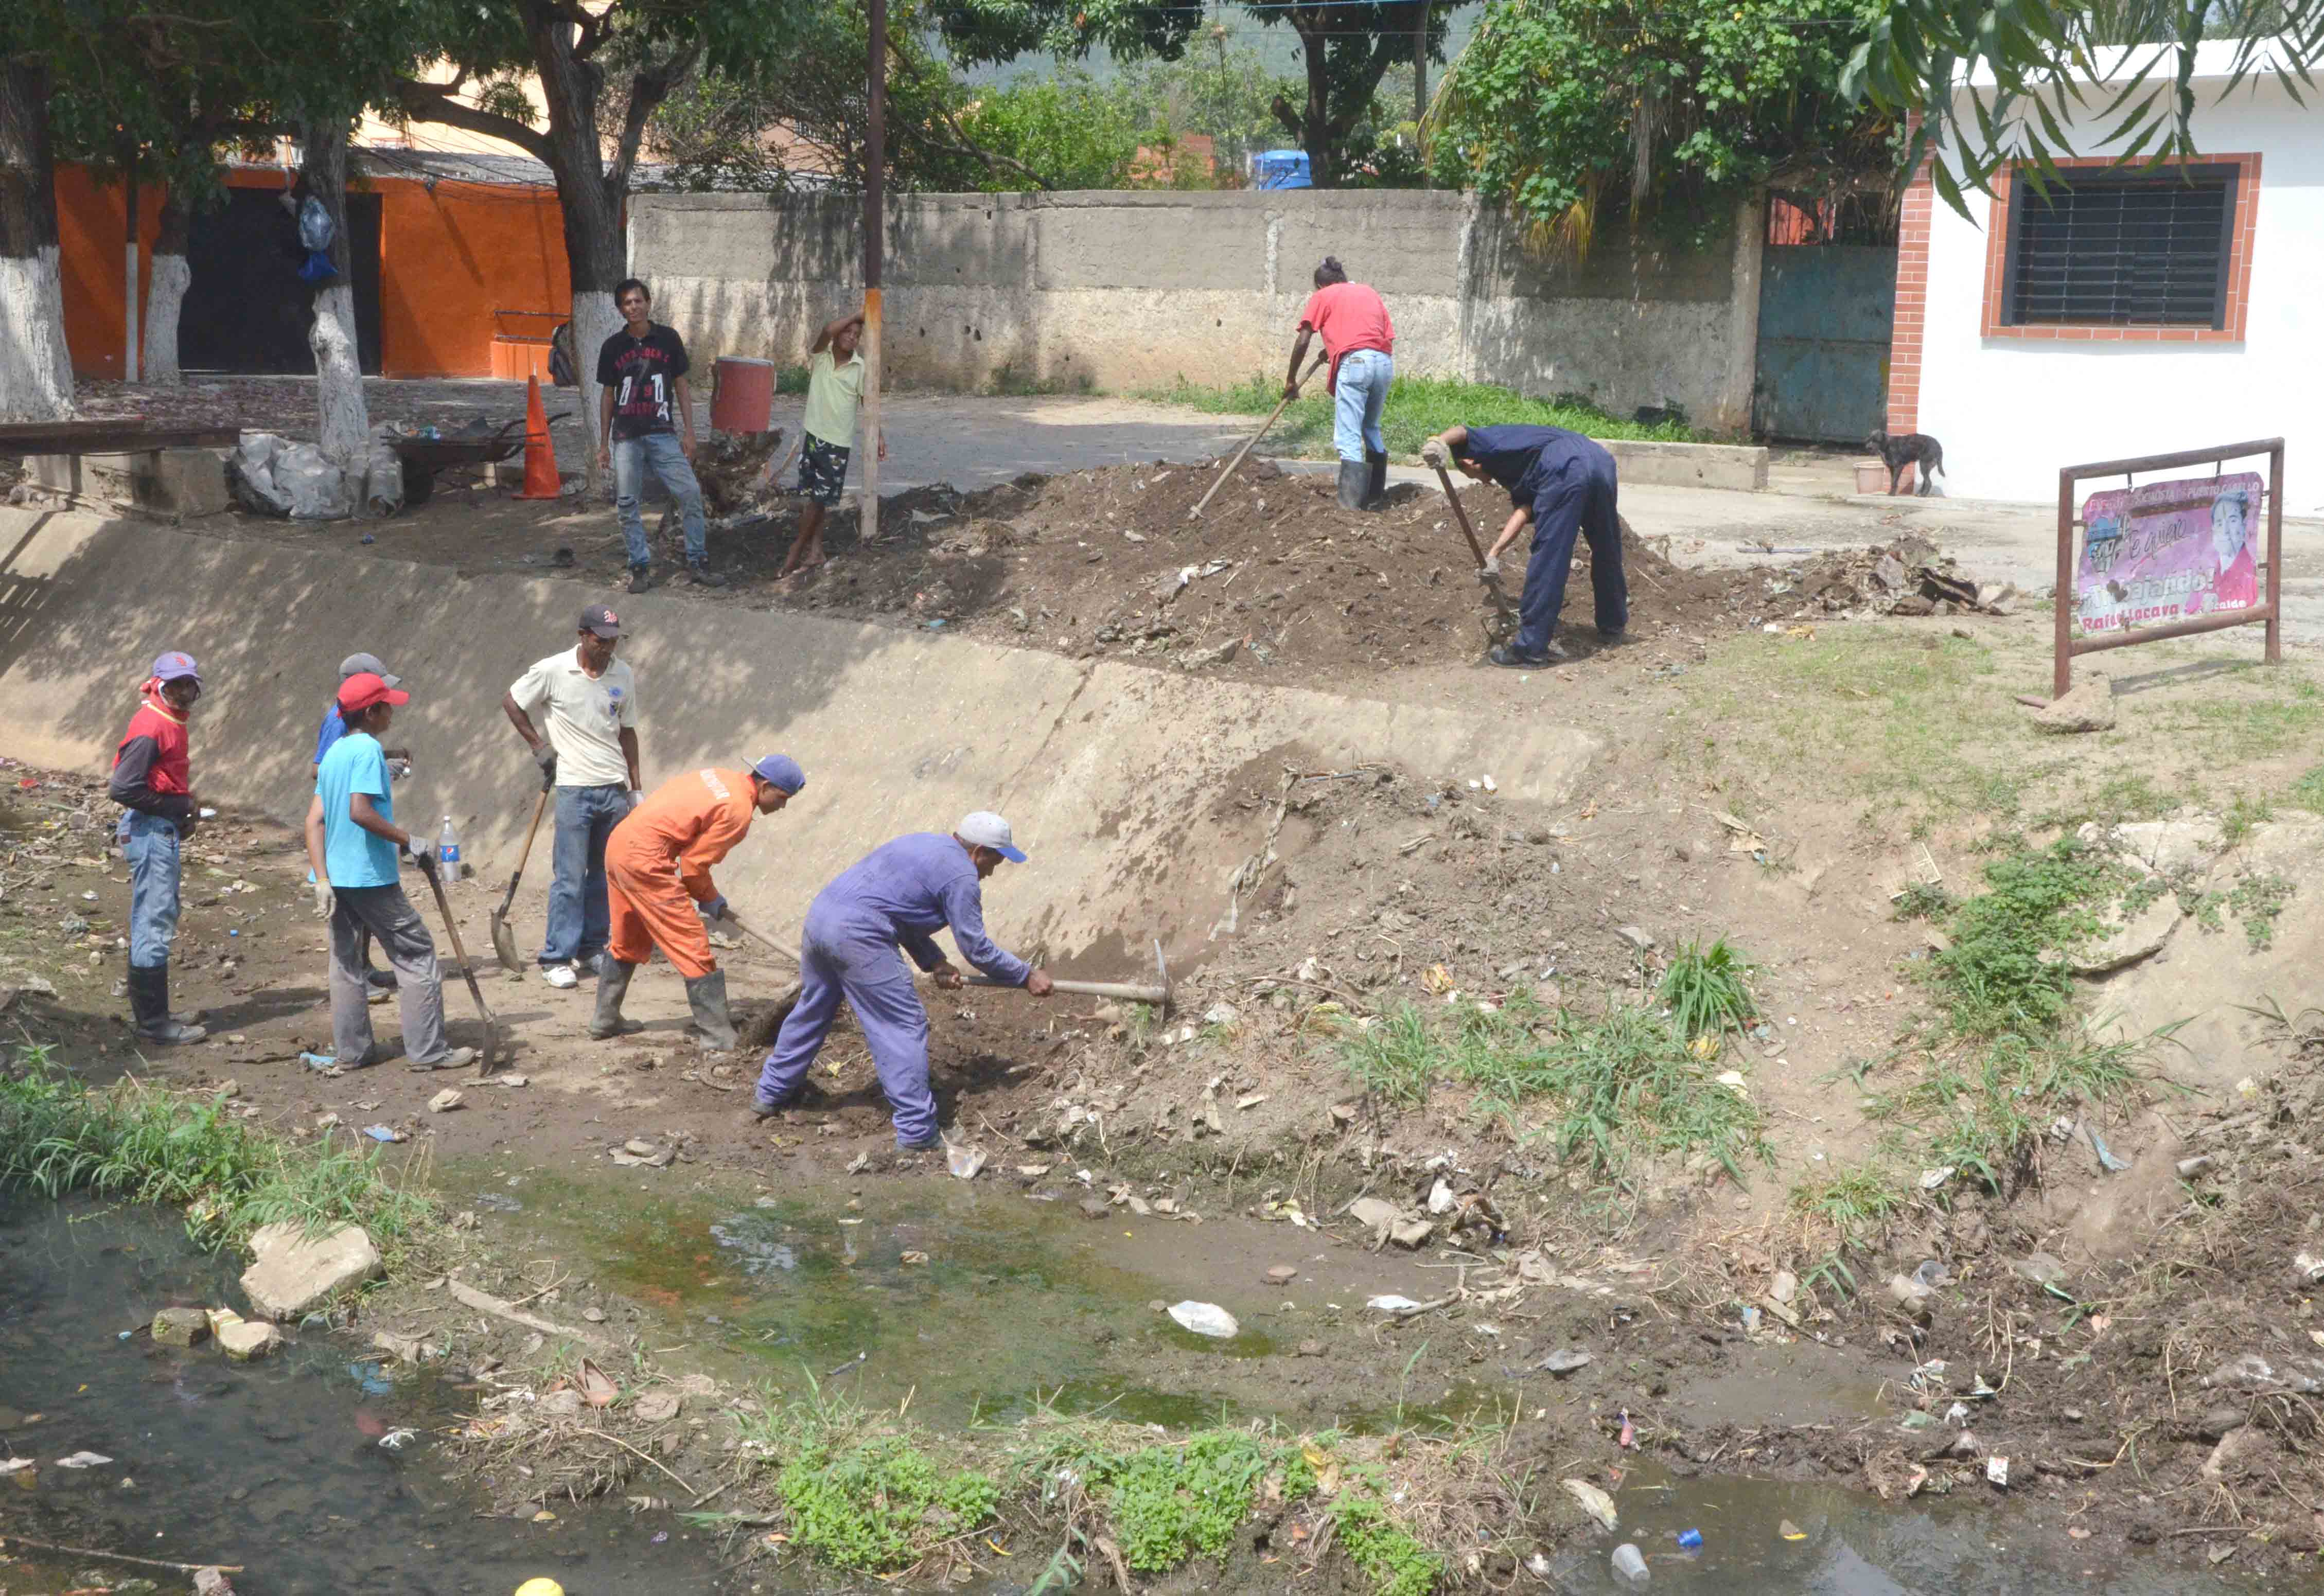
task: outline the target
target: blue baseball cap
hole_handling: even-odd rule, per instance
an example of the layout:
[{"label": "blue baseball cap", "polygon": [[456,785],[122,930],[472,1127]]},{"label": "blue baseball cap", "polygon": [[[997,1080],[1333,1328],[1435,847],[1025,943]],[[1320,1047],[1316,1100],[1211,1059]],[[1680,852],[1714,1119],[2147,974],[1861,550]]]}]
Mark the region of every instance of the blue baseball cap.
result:
[{"label": "blue baseball cap", "polygon": [[165,681],[190,678],[198,683],[202,678],[196,662],[190,655],[181,651],[171,650],[157,656],[152,669],[152,676],[155,680]]},{"label": "blue baseball cap", "polygon": [[992,812],[978,811],[964,816],[954,828],[954,835],[964,842],[992,849],[1010,863],[1024,863],[1028,855],[1013,845],[1012,829],[1004,818]]},{"label": "blue baseball cap", "polygon": [[806,782],[805,773],[797,761],[786,754],[771,753],[760,759],[751,767],[754,774],[788,795],[795,795],[802,789]]}]

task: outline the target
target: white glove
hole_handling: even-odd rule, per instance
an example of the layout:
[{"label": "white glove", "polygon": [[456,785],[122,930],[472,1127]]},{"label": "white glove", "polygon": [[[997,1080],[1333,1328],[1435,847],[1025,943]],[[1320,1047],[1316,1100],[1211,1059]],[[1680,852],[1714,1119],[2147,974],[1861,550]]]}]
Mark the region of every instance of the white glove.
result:
[{"label": "white glove", "polygon": [[1442,469],[1447,465],[1448,454],[1444,445],[1441,438],[1432,437],[1424,442],[1419,452],[1425,464],[1433,468]]},{"label": "white glove", "polygon": [[432,872],[436,863],[434,847],[429,841],[417,835],[408,835],[406,848],[414,862],[424,871]]},{"label": "white glove", "polygon": [[643,802],[643,795],[641,789],[631,789],[628,795],[629,807],[632,811],[635,809]]},{"label": "white glove", "polygon": [[319,877],[312,884],[315,918],[327,920],[331,918],[335,906],[335,893],[330,882]]}]

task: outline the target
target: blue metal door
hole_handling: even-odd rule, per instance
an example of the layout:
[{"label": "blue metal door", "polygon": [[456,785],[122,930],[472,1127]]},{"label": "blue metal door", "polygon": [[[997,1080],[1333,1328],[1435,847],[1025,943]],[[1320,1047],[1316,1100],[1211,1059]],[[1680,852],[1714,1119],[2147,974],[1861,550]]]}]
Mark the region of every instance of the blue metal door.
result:
[{"label": "blue metal door", "polygon": [[1812,244],[1768,246],[1763,258],[1753,423],[1761,437],[1858,445],[1885,418],[1898,254],[1894,246]]}]

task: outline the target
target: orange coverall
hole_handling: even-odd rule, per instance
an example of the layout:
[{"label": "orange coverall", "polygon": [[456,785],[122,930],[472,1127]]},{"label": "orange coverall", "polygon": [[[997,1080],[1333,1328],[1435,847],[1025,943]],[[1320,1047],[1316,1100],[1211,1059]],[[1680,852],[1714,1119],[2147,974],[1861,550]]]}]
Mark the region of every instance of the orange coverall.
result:
[{"label": "orange coverall", "polygon": [[744,837],[756,814],[752,774],[747,770],[703,769],[669,780],[617,824],[608,838],[605,853],[612,956],[626,964],[643,964],[657,945],[685,978],[696,979],[717,969],[704,922],[692,906],[717,896],[709,871]]}]

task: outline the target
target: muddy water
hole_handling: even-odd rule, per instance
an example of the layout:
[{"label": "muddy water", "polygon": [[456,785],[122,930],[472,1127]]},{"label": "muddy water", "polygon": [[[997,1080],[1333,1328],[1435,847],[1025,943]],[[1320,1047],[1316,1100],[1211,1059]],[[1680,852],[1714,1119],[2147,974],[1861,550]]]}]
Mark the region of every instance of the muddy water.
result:
[{"label": "muddy water", "polygon": [[[904,1400],[937,1425],[1026,1412],[1036,1399],[1178,1426],[1263,1415],[1305,1428],[1436,1423],[1515,1409],[1517,1388],[1499,1359],[1472,1360],[1462,1332],[1406,1330],[1379,1352],[1346,1327],[1366,1324],[1365,1295],[1392,1289],[1424,1299],[1450,1281],[1412,1259],[1322,1250],[1290,1228],[1084,1219],[1067,1204],[1034,1203],[999,1184],[865,1185],[853,1208],[768,1194],[723,1203],[703,1195],[618,1200],[549,1178],[495,1177],[481,1205],[493,1220],[592,1260],[612,1288],[658,1305],[675,1342],[736,1373],[798,1389],[802,1371],[874,1402]],[[2221,1590],[2223,1579],[2147,1558],[2083,1557],[2047,1504],[2038,1516],[1981,1501],[1924,1501],[1894,1508],[1862,1492],[1744,1478],[1675,1479],[1649,1466],[1632,1469],[1619,1493],[1621,1536],[1594,1537],[1555,1563],[1551,1585],[1577,1594],[1620,1590],[1608,1562],[1616,1539],[1634,1540],[1648,1556],[1652,1590],[1721,1596],[2046,1595],[2067,1588],[2143,1596]],[[1833,1388],[1808,1348],[1775,1353],[1760,1394],[1820,1381],[1824,1411],[1863,1410],[1870,1392]],[[1244,1326],[1233,1342],[1209,1342],[1176,1328],[1151,1305],[1192,1296],[1224,1305]],[[1731,1420],[1754,1409],[1742,1393],[1706,1388],[1702,1405]],[[1264,1269],[1281,1260],[1302,1268],[1290,1285],[1268,1285]],[[1296,1347],[1309,1337],[1328,1342],[1330,1357],[1299,1358]],[[1704,1537],[1701,1553],[1682,1553],[1675,1537],[1692,1528]]]},{"label": "muddy water", "polygon": [[[235,1585],[246,1596],[478,1592],[503,1596],[529,1576],[549,1574],[576,1596],[658,1589],[716,1591],[715,1547],[662,1517],[635,1522],[618,1513],[563,1510],[547,1526],[475,1517],[486,1504],[444,1482],[430,1431],[468,1399],[431,1381],[394,1379],[338,1336],[312,1330],[271,1361],[238,1366],[208,1346],[185,1351],[154,1345],[143,1329],[159,1307],[237,1303],[236,1266],[192,1248],[173,1215],[0,1197],[0,1455],[37,1460],[38,1471],[0,1481],[0,1536],[172,1560],[246,1564]],[[185,1575],[38,1553],[0,1552],[0,1587],[21,1596],[90,1587],[85,1570],[115,1582],[147,1574],[170,1591],[189,1588]],[[58,1460],[87,1450],[113,1460],[84,1470],[58,1467]]]}]

